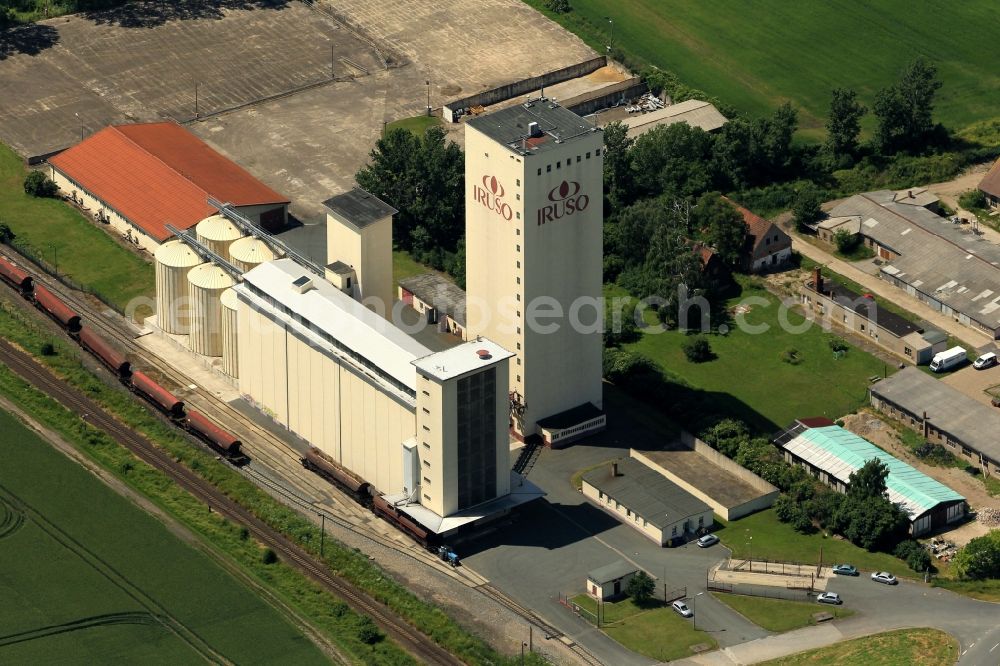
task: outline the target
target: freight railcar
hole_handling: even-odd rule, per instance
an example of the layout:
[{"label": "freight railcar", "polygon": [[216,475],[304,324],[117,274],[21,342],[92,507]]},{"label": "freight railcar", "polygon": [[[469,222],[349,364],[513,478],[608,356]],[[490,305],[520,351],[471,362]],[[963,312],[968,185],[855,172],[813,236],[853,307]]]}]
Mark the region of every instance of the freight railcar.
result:
[{"label": "freight railcar", "polygon": [[345,469],[330,459],[316,448],[310,448],[301,460],[303,467],[315,473],[326,480],[348,491],[360,502],[367,503],[371,501],[371,484],[355,474]]},{"label": "freight railcar", "polygon": [[144,397],[173,419],[179,420],[185,417],[184,403],[160,386],[141,371],[133,371],[131,378],[131,386],[133,390]]},{"label": "freight railcar", "polygon": [[126,381],[131,375],[131,364],[124,354],[120,353],[113,348],[102,338],[87,327],[82,327],[79,333],[78,338],[80,345],[89,351],[121,379]]},{"label": "freight railcar", "polygon": [[81,317],[72,309],[45,287],[41,285],[34,285],[34,298],[36,305],[64,327],[71,334],[76,335],[81,330]]},{"label": "freight railcar", "polygon": [[189,409],[183,422],[185,428],[190,432],[207,443],[214,449],[218,451],[227,459],[234,463],[245,464],[251,460],[241,451],[242,442],[232,434],[219,427],[198,411]]},{"label": "freight railcar", "polygon": [[33,290],[33,279],[28,273],[21,269],[5,258],[0,257],[0,278],[1,278],[19,291],[23,296],[27,296],[31,294]]}]

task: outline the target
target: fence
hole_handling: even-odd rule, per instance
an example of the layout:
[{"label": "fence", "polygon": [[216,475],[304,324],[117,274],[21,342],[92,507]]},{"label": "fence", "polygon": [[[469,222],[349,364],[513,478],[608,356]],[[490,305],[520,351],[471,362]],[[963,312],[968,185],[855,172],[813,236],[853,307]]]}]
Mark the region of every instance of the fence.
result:
[{"label": "fence", "polygon": [[740,560],[729,558],[720,565],[719,570],[727,571],[742,571],[754,573],[806,577],[812,576],[821,577],[821,570],[818,565],[776,560],[752,560],[744,559]]},{"label": "fence", "polygon": [[[579,616],[597,627],[605,626],[605,606],[609,603],[587,596],[587,600],[596,606],[594,611],[574,601],[575,597],[587,595],[572,595],[559,593],[558,597],[559,603]],[[673,601],[687,597],[687,587],[668,589],[664,583],[662,587],[662,595],[654,593],[650,603],[655,604],[661,603],[665,605]]]},{"label": "fence", "polygon": [[795,601],[811,601],[812,597],[809,590],[772,586],[747,584],[743,583],[725,583],[708,580],[706,586],[708,591],[757,597],[780,599]]}]

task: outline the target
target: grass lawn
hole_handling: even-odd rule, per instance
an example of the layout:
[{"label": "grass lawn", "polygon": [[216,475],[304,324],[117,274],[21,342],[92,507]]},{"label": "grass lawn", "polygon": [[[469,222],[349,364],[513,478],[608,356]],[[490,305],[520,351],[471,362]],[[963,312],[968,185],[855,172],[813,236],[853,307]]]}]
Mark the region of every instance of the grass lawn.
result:
[{"label": "grass lawn", "polygon": [[[753,298],[750,311],[736,318],[728,335],[708,334],[716,359],[703,363],[692,363],[686,359],[681,347],[687,335],[677,331],[644,333],[640,340],[625,347],[649,357],[671,374],[681,378],[694,387],[711,394],[712,404],[717,411],[743,420],[760,432],[770,433],[800,417],[825,416],[834,419],[858,409],[865,401],[869,377],[894,371],[866,352],[853,347],[843,358],[836,359],[828,344],[832,334],[822,330],[818,324],[801,326],[806,321],[802,315],[782,307],[777,297],[748,281],[742,295],[728,301],[730,309],[749,297]],[[798,350],[801,361],[796,365],[782,361],[782,353],[790,349]],[[782,319],[792,326],[782,327]],[[753,332],[766,327],[766,332]]]},{"label": "grass lawn", "polygon": [[430,116],[423,115],[407,118],[391,122],[386,125],[386,131],[397,128],[405,129],[419,136],[423,136],[427,129],[441,124],[441,119],[436,116]]},{"label": "grass lawn", "polygon": [[[707,632],[693,629],[693,621],[681,617],[668,606],[653,601],[648,608],[637,607],[630,598],[618,602],[602,604],[603,632],[630,650],[660,661],[670,661],[691,656],[691,647],[701,644],[707,645],[709,649],[717,649],[717,642]],[[596,601],[584,593],[572,600],[591,613],[596,613]]]},{"label": "grass lawn", "polygon": [[737,520],[724,523],[724,527],[716,532],[725,545],[731,549],[735,558],[745,558],[749,556],[748,537],[752,536],[752,558],[758,559],[783,560],[804,563],[819,563],[821,548],[824,565],[849,563],[863,570],[886,570],[898,575],[916,575],[908,569],[902,561],[889,554],[869,552],[842,539],[824,538],[822,531],[807,536],[796,532],[787,524],[780,522],[771,508]]},{"label": "grass lawn", "polygon": [[712,593],[717,599],[729,606],[755,624],[766,630],[774,632],[784,632],[814,624],[813,615],[820,612],[829,612],[839,619],[853,615],[854,611],[839,606],[730,594]]},{"label": "grass lawn", "polygon": [[[734,3],[723,0],[688,2],[674,0],[572,0],[573,12],[557,15],[544,12],[580,36],[600,53],[605,53],[610,27],[606,16],[613,20],[614,46],[637,59],[676,73],[682,82],[701,89],[744,112],[759,116],[787,100],[800,109],[801,123],[808,137],[821,138],[832,88],[845,86],[858,91],[861,101],[870,107],[876,91],[894,81],[901,69],[919,54],[937,65],[942,83],[935,105],[935,119],[955,129],[996,118],[1000,107],[1000,77],[992,64],[1000,58],[1000,42],[995,35],[995,3],[990,0],[971,0],[947,5],[889,0],[873,3],[851,0],[823,3],[790,3],[783,0],[758,0],[752,3]],[[865,49],[843,48],[843,43],[830,35],[848,35]],[[544,9],[545,0],[525,0],[535,8]],[[865,126],[874,126],[869,114]]]},{"label": "grass lawn", "polygon": [[1000,602],[1000,579],[992,579],[976,581],[962,581],[951,578],[938,577],[933,579],[933,586],[947,589],[966,596],[987,601]]},{"label": "grass lawn", "polygon": [[[26,641],[0,641],[4,663],[52,663],[69,658],[83,662],[188,663],[213,660],[152,617],[162,616],[183,635],[192,633],[232,663],[326,663],[324,656],[284,616],[204,554],[180,540],[158,521],[106,487],[94,475],[61,455],[6,413],[0,411],[0,521],[8,527],[23,519],[18,529],[0,528],[0,549],[4,554],[3,574],[0,578],[0,626],[6,636],[37,631]],[[92,626],[74,631],[64,626],[84,620]],[[15,522],[3,521],[3,515],[19,517]]]},{"label": "grass lawn", "polygon": [[440,273],[434,269],[418,262],[406,251],[393,250],[393,276],[394,284],[398,284],[401,279],[412,277],[428,273]]},{"label": "grass lawn", "polygon": [[132,298],[143,295],[151,296],[154,291],[154,271],[152,266],[137,255],[119,245],[104,232],[63,201],[56,199],[39,199],[26,195],[22,185],[27,172],[21,159],[7,146],[0,144],[0,221],[6,222],[16,235],[16,243],[29,245],[35,254],[51,266],[58,260],[58,271],[76,282],[90,288],[110,303],[123,309]]},{"label": "grass lawn", "polygon": [[864,664],[868,666],[942,666],[954,664],[958,658],[958,645],[954,638],[942,631],[924,628],[892,631],[842,642],[829,646],[765,662],[761,666],[831,666],[843,664]]}]

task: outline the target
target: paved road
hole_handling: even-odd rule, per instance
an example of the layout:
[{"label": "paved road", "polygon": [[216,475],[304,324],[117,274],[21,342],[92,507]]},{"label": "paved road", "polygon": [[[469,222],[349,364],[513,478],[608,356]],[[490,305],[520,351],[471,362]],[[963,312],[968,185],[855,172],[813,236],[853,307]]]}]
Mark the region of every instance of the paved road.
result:
[{"label": "paved road", "polygon": [[574,471],[628,453],[607,440],[600,446],[577,446],[561,451],[544,450],[529,478],[548,493],[546,501],[516,523],[469,546],[466,563],[523,604],[534,609],[549,622],[586,647],[606,664],[646,666],[654,662],[624,649],[558,603],[558,593],[582,593],[587,571],[622,558],[636,564],[666,582],[669,589],[686,586],[689,598],[700,593],[695,602],[699,629],[707,629],[720,645],[721,651],[692,658],[689,663],[712,664],[751,663],[864,635],[898,628],[930,626],[947,631],[960,641],[964,664],[1000,666],[1000,646],[988,652],[1000,639],[1000,605],[977,601],[915,582],[905,582],[892,587],[874,583],[866,575],[856,578],[834,577],[827,588],[840,593],[859,615],[834,623],[774,636],[759,628],[705,592],[706,569],[729,554],[721,545],[702,550],[693,545],[672,549],[659,548],[635,530],[621,523],[584,499],[567,481]]}]

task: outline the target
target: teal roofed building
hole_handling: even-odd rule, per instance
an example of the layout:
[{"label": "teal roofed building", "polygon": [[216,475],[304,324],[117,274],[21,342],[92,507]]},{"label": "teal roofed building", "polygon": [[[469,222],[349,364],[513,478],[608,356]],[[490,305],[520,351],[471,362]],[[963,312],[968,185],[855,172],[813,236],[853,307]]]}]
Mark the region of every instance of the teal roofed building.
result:
[{"label": "teal roofed building", "polygon": [[946,486],[879,448],[863,438],[837,425],[821,425],[811,418],[798,421],[776,438],[774,443],[781,448],[787,461],[801,466],[821,481],[840,492],[845,492],[849,484],[850,475],[872,459],[878,459],[887,465],[889,472],[886,482],[889,501],[901,506],[910,517],[910,534],[915,537],[960,520],[965,517],[967,510],[965,498]]}]

